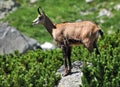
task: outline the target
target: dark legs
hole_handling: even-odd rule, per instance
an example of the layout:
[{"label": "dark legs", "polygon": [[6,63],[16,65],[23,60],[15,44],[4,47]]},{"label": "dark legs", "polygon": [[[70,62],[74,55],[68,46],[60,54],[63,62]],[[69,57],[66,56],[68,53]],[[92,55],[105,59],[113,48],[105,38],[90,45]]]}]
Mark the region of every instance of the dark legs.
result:
[{"label": "dark legs", "polygon": [[96,54],[100,54],[97,46],[96,42],[93,43],[93,48],[97,49],[96,50]]},{"label": "dark legs", "polygon": [[68,47],[67,51],[68,59],[69,69],[68,69],[70,73],[72,68],[71,61],[71,47]]},{"label": "dark legs", "polygon": [[[63,42],[65,43],[61,45],[63,56],[64,60],[65,72],[63,76],[65,76],[71,73],[72,66],[71,61],[71,50],[72,50],[70,46],[66,43],[68,42]],[[88,52],[92,53],[94,51],[94,47],[96,50],[96,54],[100,54],[97,46],[96,42],[92,43],[87,43],[83,45],[90,51]],[[68,65],[67,63],[68,61]]]},{"label": "dark legs", "polygon": [[64,62],[65,70],[65,74],[63,75],[67,74],[68,70],[67,61],[67,53],[66,48],[63,44],[62,49],[63,56],[64,60],[63,58]]},{"label": "dark legs", "polygon": [[95,41],[93,44],[90,44],[86,43],[85,46],[89,51],[91,54],[94,50],[95,49],[96,49],[95,53],[96,51],[96,54],[100,54],[96,43]]},{"label": "dark legs", "polygon": [[[71,57],[71,47],[68,46],[65,46],[65,45],[62,46],[63,58],[64,58],[65,73],[64,73],[64,76],[65,76],[71,73],[71,68],[72,68],[72,65],[71,65],[71,59],[70,58]],[[68,59],[68,65],[67,65],[67,59]],[[68,66],[70,66],[68,67]]]}]

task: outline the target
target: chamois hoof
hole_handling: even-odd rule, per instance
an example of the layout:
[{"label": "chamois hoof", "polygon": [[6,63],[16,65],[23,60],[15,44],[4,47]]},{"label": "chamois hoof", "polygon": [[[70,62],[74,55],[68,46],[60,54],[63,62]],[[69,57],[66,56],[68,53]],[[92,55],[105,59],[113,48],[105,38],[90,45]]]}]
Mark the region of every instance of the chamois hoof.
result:
[{"label": "chamois hoof", "polygon": [[68,71],[64,73],[61,75],[64,77],[71,74],[71,71]]}]

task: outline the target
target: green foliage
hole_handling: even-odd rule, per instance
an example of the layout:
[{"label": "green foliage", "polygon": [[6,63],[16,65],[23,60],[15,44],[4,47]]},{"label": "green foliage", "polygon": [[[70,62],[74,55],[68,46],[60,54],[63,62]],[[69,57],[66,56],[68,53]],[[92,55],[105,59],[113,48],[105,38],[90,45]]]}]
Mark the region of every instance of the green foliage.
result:
[{"label": "green foliage", "polygon": [[[51,87],[56,84],[60,77],[55,74],[57,69],[59,68],[62,62],[61,61],[61,55],[59,51],[53,51],[53,50],[45,52],[47,51],[45,51],[39,50],[34,52],[32,51],[28,52],[28,53],[23,55],[19,54],[12,54],[4,56],[0,56],[0,74],[0,87]],[[53,55],[56,54],[58,55]]]},{"label": "green foliage", "polygon": [[100,44],[102,48],[101,50],[100,48],[101,54],[102,55],[95,55],[95,53],[94,53],[90,56],[90,60],[89,60],[92,65],[91,66],[87,66],[86,61],[82,69],[83,73],[82,81],[83,83],[83,87],[119,87],[120,85],[120,78],[119,80],[120,76],[120,42],[119,44],[120,40],[119,38],[120,34],[120,31],[119,31],[117,32],[113,35],[105,38],[104,41],[107,44]]}]

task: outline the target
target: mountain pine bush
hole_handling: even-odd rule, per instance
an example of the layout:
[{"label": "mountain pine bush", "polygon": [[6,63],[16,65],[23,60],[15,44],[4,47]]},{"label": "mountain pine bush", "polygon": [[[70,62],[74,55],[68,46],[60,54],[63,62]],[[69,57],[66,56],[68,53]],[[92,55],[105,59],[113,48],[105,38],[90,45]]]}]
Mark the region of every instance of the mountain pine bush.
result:
[{"label": "mountain pine bush", "polygon": [[82,79],[83,85],[81,86],[86,87],[119,87],[120,85],[120,57],[120,40],[119,35],[120,37],[120,31],[119,31],[114,34],[107,36],[103,41],[104,43],[105,44],[101,43],[103,44],[100,44],[99,50],[100,48],[101,55],[95,55],[95,53],[93,53],[90,57],[90,63],[92,63],[92,65],[88,67],[86,63],[84,65],[82,69],[83,73],[83,75]]},{"label": "mountain pine bush", "polygon": [[59,77],[60,76],[56,76],[56,71],[60,66],[62,62],[61,61],[61,55],[59,51],[58,50],[56,51],[50,50],[52,51],[45,51],[40,50],[36,51],[29,51],[28,53],[21,55],[23,54],[13,54],[2,56],[0,56],[0,74],[0,87],[52,87],[58,81]]}]

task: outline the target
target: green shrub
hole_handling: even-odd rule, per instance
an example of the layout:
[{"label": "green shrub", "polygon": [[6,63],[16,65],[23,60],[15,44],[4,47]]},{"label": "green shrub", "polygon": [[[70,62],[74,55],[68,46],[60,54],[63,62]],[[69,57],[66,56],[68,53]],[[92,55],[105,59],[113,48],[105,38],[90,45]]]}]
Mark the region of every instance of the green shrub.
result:
[{"label": "green shrub", "polygon": [[101,55],[96,56],[94,52],[90,57],[90,61],[92,65],[91,66],[87,66],[86,61],[82,69],[83,73],[82,81],[83,83],[83,87],[119,87],[120,85],[120,44],[120,40],[119,35],[120,37],[120,31],[116,32],[115,34],[111,35],[110,35],[104,39],[104,43],[105,43],[103,47],[102,45],[104,44],[99,44],[104,48],[100,49],[101,53]]},{"label": "green shrub", "polygon": [[31,51],[26,54],[22,55],[18,54],[12,54],[4,56],[0,56],[0,74],[0,80],[1,82],[0,87],[52,87],[58,81],[59,77],[60,76],[56,76],[56,71],[60,66],[62,62],[61,61],[61,55],[59,51],[52,51],[54,50],[48,51],[43,51],[39,50],[37,51]]}]

